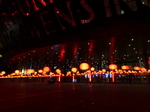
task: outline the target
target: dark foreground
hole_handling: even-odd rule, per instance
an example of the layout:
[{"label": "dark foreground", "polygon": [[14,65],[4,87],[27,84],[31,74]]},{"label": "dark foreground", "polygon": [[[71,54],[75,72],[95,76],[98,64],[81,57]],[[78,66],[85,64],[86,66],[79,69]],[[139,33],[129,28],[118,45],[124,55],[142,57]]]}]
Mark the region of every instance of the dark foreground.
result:
[{"label": "dark foreground", "polygon": [[37,82],[6,82],[4,83],[0,83],[0,112],[150,112],[150,85],[148,84],[110,84],[76,83],[62,83],[52,84]]}]

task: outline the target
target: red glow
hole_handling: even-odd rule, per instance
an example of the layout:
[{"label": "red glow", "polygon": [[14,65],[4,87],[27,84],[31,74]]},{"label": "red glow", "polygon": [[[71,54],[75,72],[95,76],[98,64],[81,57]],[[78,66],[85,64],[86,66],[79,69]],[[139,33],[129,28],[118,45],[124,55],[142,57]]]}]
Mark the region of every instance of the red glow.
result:
[{"label": "red glow", "polygon": [[60,60],[64,59],[65,53],[65,46],[63,45],[61,46],[60,55]]},{"label": "red glow", "polygon": [[50,3],[53,3],[53,0],[49,0]]},{"label": "red glow", "polygon": [[148,59],[148,65],[150,65],[150,59]]},{"label": "red glow", "polygon": [[91,57],[93,54],[93,48],[94,42],[92,42],[94,41],[90,42],[89,49],[89,56]]},{"label": "red glow", "polygon": [[73,54],[75,54],[72,56],[76,56],[76,55],[78,51],[78,46],[76,46],[78,45],[74,46]]},{"label": "red glow", "polygon": [[115,47],[116,37],[111,37],[110,40],[110,64],[113,64],[114,62],[114,53]]},{"label": "red glow", "polygon": [[[32,3],[35,11],[38,11],[39,9],[36,5],[35,0],[32,0]],[[46,2],[43,0],[37,0],[44,6],[46,6]]]},{"label": "red glow", "polygon": [[89,19],[85,20],[80,19],[80,20],[82,24],[91,22],[94,18],[95,14],[93,10],[85,1],[86,0],[81,0],[80,2],[81,4],[86,10],[89,14]]}]

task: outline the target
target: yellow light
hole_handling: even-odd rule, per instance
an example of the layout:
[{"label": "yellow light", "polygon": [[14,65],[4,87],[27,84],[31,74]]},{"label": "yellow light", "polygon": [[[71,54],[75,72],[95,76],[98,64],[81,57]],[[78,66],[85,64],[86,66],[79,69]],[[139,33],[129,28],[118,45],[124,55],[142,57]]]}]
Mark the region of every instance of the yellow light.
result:
[{"label": "yellow light", "polygon": [[56,69],[56,73],[59,74],[61,74],[61,70],[60,69]]},{"label": "yellow light", "polygon": [[89,64],[87,63],[81,63],[79,67],[81,70],[85,70],[89,69]]},{"label": "yellow light", "polygon": [[124,70],[127,70],[131,68],[127,65],[123,65],[121,68]]},{"label": "yellow light", "polygon": [[15,70],[15,74],[19,74],[21,72],[19,70]]},{"label": "yellow light", "polygon": [[42,70],[38,70],[39,73],[42,73],[44,71]]},{"label": "yellow light", "polygon": [[74,73],[78,72],[77,71],[77,68],[74,67],[70,70]]},{"label": "yellow light", "polygon": [[111,64],[108,66],[110,67],[108,68],[113,70],[117,69],[117,65],[115,64]]},{"label": "yellow light", "polygon": [[91,67],[91,71],[94,71],[96,69],[93,67]]},{"label": "yellow light", "polygon": [[136,67],[135,65],[134,70],[140,70],[141,68],[137,66]]},{"label": "yellow light", "polygon": [[4,75],[6,72],[4,71],[0,72]]},{"label": "yellow light", "polygon": [[47,67],[47,66],[43,68],[44,73],[45,72],[49,72],[50,71],[50,67]]}]

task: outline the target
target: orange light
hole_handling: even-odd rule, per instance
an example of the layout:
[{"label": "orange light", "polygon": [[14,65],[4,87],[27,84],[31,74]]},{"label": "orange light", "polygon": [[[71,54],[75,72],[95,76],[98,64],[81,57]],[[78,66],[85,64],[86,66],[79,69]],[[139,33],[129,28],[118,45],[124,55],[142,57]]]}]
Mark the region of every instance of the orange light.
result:
[{"label": "orange light", "polygon": [[146,68],[141,68],[141,71],[145,72],[146,70]]},{"label": "orange light", "polygon": [[108,66],[110,67],[108,68],[113,70],[117,69],[117,65],[115,64],[111,64]]},{"label": "orange light", "polygon": [[96,69],[93,67],[91,67],[91,71],[94,71]]},{"label": "orange light", "polygon": [[15,70],[15,74],[19,74],[21,72],[19,70]]},{"label": "orange light", "polygon": [[6,72],[4,71],[0,72],[4,75]]},{"label": "orange light", "polygon": [[56,69],[56,73],[59,74],[61,74],[61,70],[60,69]]},{"label": "orange light", "polygon": [[141,70],[141,68],[137,66],[136,67],[135,65],[134,70]]},{"label": "orange light", "polygon": [[131,68],[127,65],[123,65],[121,68],[121,69],[126,70],[130,69]]},{"label": "orange light", "polygon": [[50,71],[50,67],[47,67],[47,66],[43,68],[44,73],[45,72],[49,72]]},{"label": "orange light", "polygon": [[42,70],[38,70],[39,73],[42,73],[44,71]]},{"label": "orange light", "polygon": [[77,68],[74,67],[70,70],[74,73],[78,72],[77,71]]},{"label": "orange light", "polygon": [[81,63],[79,67],[81,70],[85,70],[89,69],[89,64],[87,63]]},{"label": "orange light", "polygon": [[106,69],[102,69],[102,72],[106,72]]}]

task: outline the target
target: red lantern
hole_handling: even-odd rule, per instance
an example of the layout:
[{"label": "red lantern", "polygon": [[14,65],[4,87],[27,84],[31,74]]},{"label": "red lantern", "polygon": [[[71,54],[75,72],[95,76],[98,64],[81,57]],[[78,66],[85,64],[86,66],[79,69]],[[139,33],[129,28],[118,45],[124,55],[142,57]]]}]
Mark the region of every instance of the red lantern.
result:
[{"label": "red lantern", "polygon": [[79,67],[81,70],[85,70],[89,69],[89,64],[87,63],[81,63]]},{"label": "red lantern", "polygon": [[108,68],[113,70],[117,69],[117,65],[115,64],[111,64],[108,66],[110,67]]},{"label": "red lantern", "polygon": [[130,69],[131,68],[127,65],[123,65],[121,68],[121,69],[126,70]]}]

